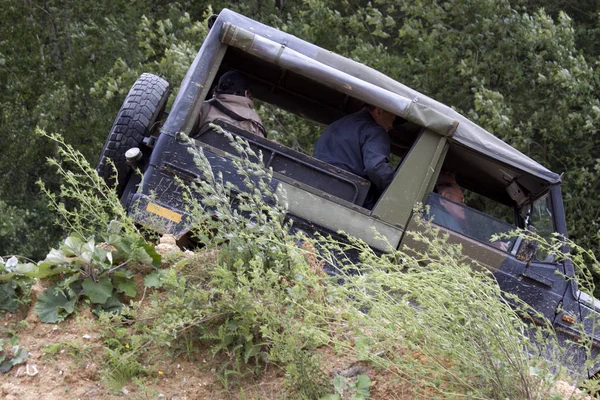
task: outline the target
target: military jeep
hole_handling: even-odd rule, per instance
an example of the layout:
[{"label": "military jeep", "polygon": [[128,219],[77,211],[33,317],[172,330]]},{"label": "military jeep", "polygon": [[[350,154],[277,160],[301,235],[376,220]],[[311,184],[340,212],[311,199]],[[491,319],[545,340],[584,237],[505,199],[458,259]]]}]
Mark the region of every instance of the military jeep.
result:
[{"label": "military jeep", "polygon": [[[341,117],[357,111],[366,103],[382,108],[401,117],[390,133],[393,155],[398,161],[394,179],[371,210],[362,206],[371,183],[367,180],[283,145],[226,124],[221,126],[233,135],[243,137],[253,149],[261,152],[265,166],[272,169],[275,185],[287,192],[289,216],[305,231],[345,232],[363,240],[377,251],[385,252],[403,245],[418,247],[405,232],[418,228],[414,209],[416,204],[433,204],[441,200],[433,190],[442,169],[453,171],[457,184],[467,191],[469,207],[459,203],[453,205],[462,208],[468,222],[460,231],[439,225],[449,236],[451,242],[462,244],[464,254],[489,268],[505,292],[514,293],[551,321],[564,345],[582,336],[575,326],[582,321],[594,339],[592,356],[597,356],[600,332],[592,332],[592,323],[598,320],[595,300],[578,289],[572,262],[556,260],[552,254],[543,254],[518,237],[505,241],[501,247],[490,241],[490,235],[535,226],[539,234],[549,238],[554,232],[567,236],[560,177],[448,107],[373,69],[226,9],[210,21],[211,28],[183,81],[168,115],[165,111],[170,85],[158,76],[145,74],[134,84],[119,112],[102,153],[98,167],[98,173],[109,180],[113,173],[108,159],[113,161],[118,171],[117,189],[125,206],[138,222],[181,239],[191,228],[176,179],[193,180],[202,176],[188,151],[187,138],[193,136],[195,145],[202,148],[212,167],[233,183],[239,181],[232,160],[236,155],[229,141],[210,124],[196,133],[199,110],[222,74],[232,69],[243,72],[251,84],[255,98],[324,127]],[[588,372],[591,377],[600,370],[600,364],[595,364]],[[142,177],[132,173],[131,163],[143,172]],[[578,361],[583,363],[586,356],[582,350]]]}]

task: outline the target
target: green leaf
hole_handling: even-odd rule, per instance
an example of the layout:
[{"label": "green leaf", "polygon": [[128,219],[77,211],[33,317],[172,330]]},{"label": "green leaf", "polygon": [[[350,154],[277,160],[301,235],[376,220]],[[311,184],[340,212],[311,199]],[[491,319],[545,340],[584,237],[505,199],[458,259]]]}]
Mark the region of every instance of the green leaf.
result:
[{"label": "green leaf", "polygon": [[337,394],[328,394],[318,399],[321,400],[340,400],[340,396]]},{"label": "green leaf", "polygon": [[157,253],[155,248],[151,244],[144,243],[141,248],[137,249],[132,257],[134,260],[139,262],[143,264],[150,265],[154,266],[156,268],[160,267],[161,263],[161,256]]},{"label": "green leaf", "polygon": [[5,360],[0,363],[0,373],[6,373],[10,371],[13,365],[11,361],[12,360]]},{"label": "green leaf", "polygon": [[7,282],[11,280],[15,274],[11,273],[6,273],[8,274],[4,274],[0,275],[0,282]]},{"label": "green leaf", "polygon": [[18,265],[18,261],[17,257],[13,256],[12,257],[8,259],[4,265],[5,269],[8,271],[14,271],[15,267]]},{"label": "green leaf", "polygon": [[131,297],[135,297],[137,292],[136,283],[133,278],[126,278],[118,276],[115,276],[113,279],[116,285],[118,292],[124,293],[127,296]]},{"label": "green leaf", "polygon": [[110,234],[118,234],[121,232],[122,228],[122,223],[116,220],[111,220],[107,228],[107,232]]},{"label": "green leaf", "polygon": [[40,318],[40,321],[47,323],[55,323],[63,320],[74,311],[74,307],[77,299],[75,296],[71,299],[67,298],[65,294],[60,290],[56,291],[56,286],[54,286],[49,288],[43,293],[37,296],[38,300],[33,308]]},{"label": "green leaf", "polygon": [[89,298],[92,303],[100,304],[104,304],[111,295],[114,288],[111,281],[109,277],[103,277],[98,280],[98,282],[94,282],[91,278],[86,279],[82,282],[82,286],[84,290],[84,294]]},{"label": "green leaf", "polygon": [[159,288],[162,286],[162,275],[163,275],[160,270],[158,271],[154,271],[148,275],[144,277],[144,283],[146,287],[150,287]]},{"label": "green leaf", "polygon": [[357,376],[356,380],[355,385],[357,389],[357,395],[361,395],[365,398],[369,398],[370,396],[370,392],[371,380],[369,376],[362,374]]},{"label": "green leaf", "polygon": [[62,247],[65,256],[71,257],[79,255],[83,242],[81,239],[75,236],[69,236],[65,241]]},{"label": "green leaf", "polygon": [[132,272],[126,269],[121,269],[123,268],[119,269],[118,269],[112,272],[113,277],[115,276],[128,279],[133,277],[134,275]]},{"label": "green leaf", "polygon": [[84,253],[89,253],[93,254],[95,251],[96,250],[95,241],[93,237],[91,237],[86,243],[82,245],[81,252]]},{"label": "green leaf", "polygon": [[355,339],[355,346],[357,353],[357,359],[362,361],[363,360],[368,360],[370,356],[370,347],[372,343],[372,339],[366,336],[362,336]]},{"label": "green leaf", "polygon": [[95,304],[93,309],[94,313],[98,314],[102,311],[103,312],[117,313],[123,306],[123,304],[120,298],[115,294],[108,298],[104,304]]},{"label": "green leaf", "polygon": [[343,392],[343,391],[346,387],[347,386],[345,378],[339,375],[336,375],[334,378],[333,382],[334,388],[337,392]]},{"label": "green leaf", "polygon": [[39,278],[45,278],[50,276],[55,275],[65,270],[70,269],[66,266],[58,267],[54,268],[55,264],[44,262],[38,263],[34,277]]},{"label": "green leaf", "polygon": [[0,284],[0,309],[5,310],[10,312],[15,311],[18,307],[19,303],[17,297],[15,289],[12,283],[8,282],[9,283],[4,283]]},{"label": "green leaf", "polygon": [[63,251],[55,249],[51,249],[51,250],[47,255],[43,263],[51,266],[56,265],[62,264],[67,262],[67,258]]},{"label": "green leaf", "polygon": [[15,272],[21,275],[24,275],[30,277],[35,277],[35,276],[38,271],[38,269],[36,265],[32,263],[27,263],[25,264],[18,264],[15,269]]},{"label": "green leaf", "polygon": [[23,363],[27,357],[28,356],[28,352],[24,349],[17,346],[16,345],[13,349],[14,356],[11,361],[13,365],[17,365]]}]

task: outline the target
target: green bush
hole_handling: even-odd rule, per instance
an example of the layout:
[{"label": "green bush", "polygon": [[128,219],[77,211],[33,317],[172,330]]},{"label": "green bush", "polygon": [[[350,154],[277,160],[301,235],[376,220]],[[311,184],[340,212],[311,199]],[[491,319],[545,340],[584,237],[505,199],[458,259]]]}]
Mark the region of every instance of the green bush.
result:
[{"label": "green bush", "polygon": [[[343,244],[325,236],[314,240],[300,234],[292,234],[293,227],[285,217],[285,195],[271,189],[271,174],[253,161],[256,157],[244,142],[238,141],[238,173],[245,177],[243,190],[224,183],[221,176],[212,174],[199,148],[190,147],[205,174],[204,179],[187,188],[189,210],[195,218],[196,236],[205,247],[196,257],[181,261],[163,277],[163,287],[169,295],[156,294],[142,319],[151,318],[153,322],[145,333],[160,338],[160,344],[188,351],[202,344],[210,346],[214,354],[224,354],[228,360],[218,373],[225,387],[231,388],[231,376],[259,375],[266,364],[273,363],[286,371],[289,396],[312,398],[331,392],[332,383],[322,379],[317,355],[319,347],[327,346],[386,371],[390,378],[413,382],[415,395],[435,394],[443,398],[465,395],[475,398],[548,398],[556,381],[570,374],[562,365],[568,355],[558,346],[550,324],[539,326],[527,324],[518,313],[535,313],[523,304],[518,310],[510,306],[490,272],[462,256],[460,247],[447,244],[445,235],[424,222],[423,233],[413,233],[414,239],[426,243],[428,251],[417,254],[405,250],[379,255],[362,242],[349,238]],[[332,277],[323,274],[321,267],[326,260],[335,260],[340,275]],[[549,359],[540,357],[548,348],[556,353]]]},{"label": "green bush", "polygon": [[[204,177],[182,189],[194,224],[193,237],[202,248],[192,255],[173,256],[171,268],[156,271],[145,278],[146,287],[161,288],[148,294],[150,302],[144,308],[131,303],[115,315],[102,314],[105,342],[108,346],[105,367],[107,382],[116,388],[135,375],[145,375],[153,354],[166,348],[172,356],[191,356],[205,346],[225,360],[216,373],[227,390],[236,386],[231,378],[259,377],[270,364],[286,372],[284,396],[291,398],[345,397],[366,398],[370,395],[368,376],[350,379],[327,376],[320,362],[320,348],[327,347],[385,372],[388,378],[412,383],[415,396],[548,399],[558,378],[575,381],[563,366],[565,354],[548,325],[528,325],[519,315],[535,315],[523,304],[519,309],[510,306],[490,272],[462,256],[460,247],[446,243],[447,237],[426,222],[412,238],[425,244],[428,251],[420,253],[404,249],[378,255],[363,242],[349,237],[343,242],[320,236],[312,238],[297,230],[286,216],[286,194],[273,188],[272,173],[254,161],[259,158],[244,141],[229,137],[241,156],[233,161],[245,185],[241,188],[225,183],[222,176],[213,173],[200,148],[189,144]],[[60,319],[73,310],[74,300],[84,295],[91,303],[104,304],[116,293],[128,291],[131,275],[122,268],[130,262],[157,263],[157,258],[136,229],[115,230],[115,225],[129,223],[120,207],[90,172],[91,184],[81,184],[85,174],[70,181],[74,173],[61,168],[71,185],[63,188],[61,198],[72,199],[72,211],[50,196],[53,205],[70,227],[81,233],[69,237],[41,263],[9,264],[27,276],[60,276],[59,283],[40,302],[63,301],[53,309]],[[99,248],[92,237],[80,239],[87,226],[101,226],[111,214],[111,208],[125,222],[112,224],[103,236],[112,249]],[[339,274],[331,277],[323,272],[324,263],[334,262]],[[105,214],[94,211],[94,201],[99,201]],[[66,153],[65,157],[76,160],[78,155]],[[539,355],[554,352],[551,358]],[[100,196],[91,201],[86,196]]]}]

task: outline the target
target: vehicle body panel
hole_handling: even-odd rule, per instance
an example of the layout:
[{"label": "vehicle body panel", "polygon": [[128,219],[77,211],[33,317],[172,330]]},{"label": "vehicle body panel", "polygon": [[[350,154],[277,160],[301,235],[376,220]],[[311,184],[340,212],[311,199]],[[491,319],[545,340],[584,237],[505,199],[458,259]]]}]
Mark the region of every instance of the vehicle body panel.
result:
[{"label": "vehicle body panel", "polygon": [[[273,169],[272,190],[286,192],[289,217],[308,231],[335,233],[340,230],[363,240],[377,251],[387,252],[405,245],[415,249],[422,248],[405,232],[423,229],[415,222],[414,207],[427,202],[443,167],[458,170],[457,181],[463,188],[515,210],[515,226],[526,227],[535,201],[548,196],[549,229],[567,238],[559,176],[510,146],[448,107],[366,66],[226,9],[219,14],[185,77],[169,114],[151,150],[139,163],[144,179],[132,177],[121,199],[137,221],[163,233],[171,233],[180,238],[189,231],[192,222],[176,180],[193,181],[203,178],[205,173],[195,164],[189,146],[201,148],[215,174],[222,174],[225,180],[240,188],[244,183],[232,161],[237,156],[226,138],[213,127],[200,132],[196,125],[200,108],[220,75],[231,69],[241,70],[250,80],[256,98],[306,119],[324,125],[358,109],[365,103],[376,105],[403,118],[403,124],[391,130],[392,152],[402,158],[393,180],[372,210],[361,207],[370,185],[368,181],[279,144],[226,126],[228,132],[249,142],[251,148],[260,153],[264,164]],[[512,241],[513,251],[500,250],[491,244],[439,226],[449,237],[449,242],[460,244],[465,256],[492,271],[502,289],[516,295],[553,323],[564,346],[569,346],[566,339],[581,335],[570,317],[584,323],[587,334],[592,334],[597,354],[600,333],[593,330],[599,320],[597,301],[578,289],[571,261],[519,260],[519,243]],[[600,367],[596,364],[589,372],[594,375]]]}]

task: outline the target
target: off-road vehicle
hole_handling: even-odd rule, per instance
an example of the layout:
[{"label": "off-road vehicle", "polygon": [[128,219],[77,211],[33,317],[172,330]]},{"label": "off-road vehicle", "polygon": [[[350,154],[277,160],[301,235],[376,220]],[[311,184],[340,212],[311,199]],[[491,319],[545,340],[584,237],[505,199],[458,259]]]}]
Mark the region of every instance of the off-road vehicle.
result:
[{"label": "off-road vehicle", "polygon": [[[363,240],[376,250],[385,252],[389,243],[396,248],[405,244],[417,246],[406,232],[416,228],[414,208],[416,204],[439,204],[440,198],[433,190],[442,169],[453,171],[457,183],[469,193],[469,207],[456,202],[466,217],[460,232],[441,226],[449,234],[451,242],[462,244],[463,254],[490,268],[503,291],[515,294],[552,322],[563,345],[582,336],[576,327],[581,321],[593,338],[592,356],[597,356],[600,332],[592,332],[592,322],[598,321],[596,300],[578,289],[572,263],[538,251],[519,237],[498,244],[490,242],[490,235],[534,226],[541,236],[549,238],[553,232],[567,236],[560,177],[453,110],[373,69],[231,11],[225,9],[211,21],[211,28],[181,85],[173,104],[163,124],[169,89],[168,83],[157,76],[145,74],[134,84],[118,114],[101,156],[98,172],[108,180],[113,173],[107,159],[112,159],[118,170],[117,188],[123,203],[140,224],[150,224],[161,233],[170,233],[181,239],[191,228],[176,180],[198,179],[202,175],[188,150],[187,138],[192,136],[196,146],[200,146],[213,167],[234,184],[239,179],[232,161],[236,155],[228,140],[210,125],[198,131],[197,120],[201,104],[209,98],[220,76],[231,69],[241,71],[252,85],[254,98],[325,127],[340,117],[358,111],[366,102],[398,115],[402,123],[396,124],[390,133],[393,155],[399,160],[393,180],[372,209],[362,207],[371,182],[283,145],[230,126],[223,125],[231,134],[245,138],[253,148],[262,152],[264,164],[273,170],[274,183],[287,192],[289,216],[306,231],[345,232]],[[144,176],[133,175],[129,163],[135,163]],[[585,362],[585,352],[574,345],[571,350],[580,352],[579,362]],[[600,363],[588,370],[590,376],[600,371]],[[380,240],[374,230],[386,239]]]}]

